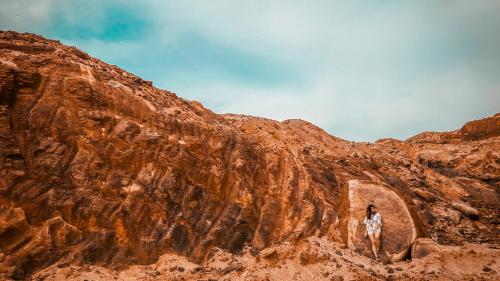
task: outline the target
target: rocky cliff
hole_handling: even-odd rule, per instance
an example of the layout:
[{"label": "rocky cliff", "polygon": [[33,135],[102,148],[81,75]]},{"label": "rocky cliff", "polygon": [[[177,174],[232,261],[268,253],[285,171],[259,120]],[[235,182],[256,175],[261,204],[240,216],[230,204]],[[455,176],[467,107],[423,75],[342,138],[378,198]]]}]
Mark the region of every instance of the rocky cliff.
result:
[{"label": "rocky cliff", "polygon": [[428,237],[441,244],[460,246],[466,243],[499,245],[500,115],[470,122],[457,131],[446,133],[423,133],[407,140],[383,139],[373,143],[352,142],[332,136],[310,123],[302,120],[277,121],[256,117],[232,114],[218,115],[203,107],[200,103],[183,99],[115,66],[104,63],[75,48],[31,34],[0,31],[0,274],[15,278],[23,278],[54,264],[61,266],[90,264],[119,270],[133,264],[155,263],[162,254],[177,254],[199,264],[207,263],[217,248],[239,256],[245,248],[254,254],[265,248],[292,238],[305,239],[316,237],[341,244],[360,255],[370,256],[368,242],[363,238],[362,213],[366,203],[375,202],[384,220],[382,250],[385,261],[411,258],[410,246],[420,237]]}]

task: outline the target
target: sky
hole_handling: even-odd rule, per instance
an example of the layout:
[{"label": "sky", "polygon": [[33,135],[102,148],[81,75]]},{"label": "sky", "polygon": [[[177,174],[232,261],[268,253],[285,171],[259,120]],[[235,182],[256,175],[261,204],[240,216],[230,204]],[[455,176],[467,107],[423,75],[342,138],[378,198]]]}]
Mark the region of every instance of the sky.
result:
[{"label": "sky", "polygon": [[72,0],[1,0],[0,29],[35,33],[75,46],[108,63],[116,65],[184,98],[199,101],[214,112],[247,114],[279,120],[297,118],[310,121],[333,135],[349,140],[373,142],[384,137],[404,139],[424,131],[447,131],[459,128],[466,122],[492,115],[500,111],[500,0],[432,0],[398,1],[382,0],[348,1],[320,0],[298,1],[254,1],[220,0],[203,1],[185,0],[180,1]]}]

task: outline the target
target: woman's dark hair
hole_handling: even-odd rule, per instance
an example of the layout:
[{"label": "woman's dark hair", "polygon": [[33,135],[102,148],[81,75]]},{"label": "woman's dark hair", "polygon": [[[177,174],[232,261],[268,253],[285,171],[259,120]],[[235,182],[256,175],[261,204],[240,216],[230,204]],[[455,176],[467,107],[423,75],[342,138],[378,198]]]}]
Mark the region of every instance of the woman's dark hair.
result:
[{"label": "woman's dark hair", "polygon": [[371,219],[372,215],[371,209],[373,208],[371,207],[376,207],[372,204],[370,204],[367,206],[366,213],[366,217],[367,219]]}]

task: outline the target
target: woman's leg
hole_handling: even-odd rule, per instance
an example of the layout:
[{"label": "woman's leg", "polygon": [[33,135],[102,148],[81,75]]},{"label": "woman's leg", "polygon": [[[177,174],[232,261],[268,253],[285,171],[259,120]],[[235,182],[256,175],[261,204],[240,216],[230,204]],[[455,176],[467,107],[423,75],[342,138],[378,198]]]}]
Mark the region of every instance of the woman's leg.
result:
[{"label": "woman's leg", "polygon": [[372,251],[376,259],[378,259],[377,251],[375,242],[375,238],[374,233],[370,232],[368,232],[369,239],[370,237]]},{"label": "woman's leg", "polygon": [[374,236],[374,238],[376,247],[377,254],[380,249],[380,239],[381,231],[379,230],[374,233],[375,238]]}]

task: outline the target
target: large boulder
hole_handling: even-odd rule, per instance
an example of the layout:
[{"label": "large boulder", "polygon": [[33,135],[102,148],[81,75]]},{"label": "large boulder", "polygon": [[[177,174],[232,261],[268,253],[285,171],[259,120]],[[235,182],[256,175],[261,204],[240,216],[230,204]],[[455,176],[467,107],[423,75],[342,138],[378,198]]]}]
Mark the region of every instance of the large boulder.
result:
[{"label": "large boulder", "polygon": [[363,222],[367,205],[371,203],[376,206],[382,217],[382,225],[381,246],[380,253],[385,255],[392,260],[401,260],[406,256],[410,247],[417,236],[417,231],[411,215],[403,199],[394,191],[380,183],[376,183],[357,180],[349,180],[348,185],[347,199],[348,204],[347,217],[347,246],[362,254],[371,255],[370,241],[364,237],[365,229]]}]

